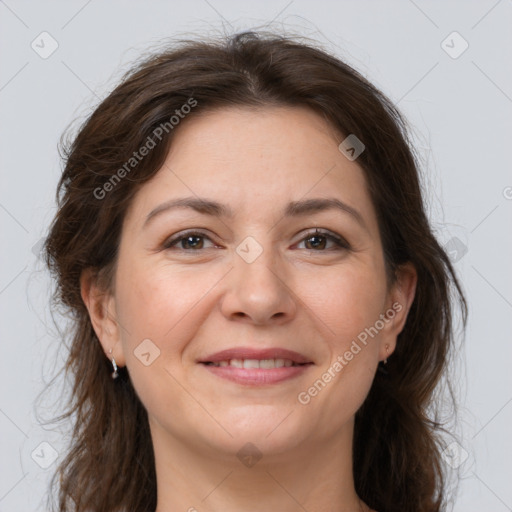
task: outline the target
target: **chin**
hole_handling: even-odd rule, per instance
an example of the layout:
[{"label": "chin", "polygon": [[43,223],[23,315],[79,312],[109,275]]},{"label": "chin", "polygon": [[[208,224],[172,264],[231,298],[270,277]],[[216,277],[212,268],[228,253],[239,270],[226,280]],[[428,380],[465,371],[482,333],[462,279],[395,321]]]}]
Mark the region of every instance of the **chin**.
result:
[{"label": "chin", "polygon": [[217,419],[233,437],[228,435],[216,437],[227,450],[236,452],[247,442],[254,443],[262,452],[280,453],[294,448],[309,434],[304,422],[300,423],[298,415],[293,408],[286,408],[266,406],[246,406]]}]

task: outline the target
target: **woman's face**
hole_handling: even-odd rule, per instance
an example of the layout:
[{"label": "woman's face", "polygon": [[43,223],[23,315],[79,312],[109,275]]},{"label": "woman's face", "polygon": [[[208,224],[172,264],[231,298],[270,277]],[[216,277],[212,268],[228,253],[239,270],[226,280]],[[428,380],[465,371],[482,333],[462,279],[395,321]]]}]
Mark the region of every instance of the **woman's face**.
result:
[{"label": "woman's face", "polygon": [[[106,305],[110,312],[102,324],[94,323],[106,353],[112,347],[118,365],[126,365],[135,388],[147,410],[153,434],[161,439],[176,440],[207,453],[235,454],[249,441],[262,452],[282,453],[297,446],[313,446],[347,430],[370,389],[379,360],[392,353],[414,292],[407,284],[387,290],[383,254],[376,216],[361,168],[337,149],[341,140],[320,116],[304,108],[268,108],[262,109],[225,109],[191,119],[180,125],[163,168],[136,195],[124,220],[113,294]],[[171,207],[174,201],[186,199],[197,206]]]}]

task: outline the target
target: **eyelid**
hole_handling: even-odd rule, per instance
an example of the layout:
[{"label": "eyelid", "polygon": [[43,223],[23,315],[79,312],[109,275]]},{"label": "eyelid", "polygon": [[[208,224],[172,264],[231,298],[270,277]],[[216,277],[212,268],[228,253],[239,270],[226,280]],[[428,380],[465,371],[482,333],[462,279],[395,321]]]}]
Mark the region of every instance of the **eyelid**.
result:
[{"label": "eyelid", "polygon": [[[343,237],[329,230],[320,228],[315,228],[311,230],[304,234],[302,236],[298,243],[300,243],[311,237],[315,235],[320,235],[334,242],[340,249],[351,250],[351,246],[347,240]],[[328,252],[328,250],[323,251],[312,251],[315,252]]]},{"label": "eyelid", "polygon": [[[320,228],[313,228],[304,233],[295,245],[304,241],[316,235],[320,235],[335,243],[338,247],[339,250],[351,250],[351,246],[345,238],[329,230]],[[169,249],[174,245],[187,237],[195,235],[208,239],[214,243],[215,243],[209,235],[198,228],[198,229],[191,228],[182,232],[179,232],[165,239],[161,245],[163,249]],[[186,252],[198,252],[202,249],[196,250],[177,249]],[[329,252],[329,250],[316,251],[312,250],[310,252]]]},{"label": "eyelid", "polygon": [[[213,241],[210,236],[206,233],[198,229],[191,228],[187,230],[177,233],[166,238],[161,245],[163,249],[168,249],[174,244],[178,242],[187,237],[195,235],[203,237]],[[192,252],[191,250],[186,252]]]}]

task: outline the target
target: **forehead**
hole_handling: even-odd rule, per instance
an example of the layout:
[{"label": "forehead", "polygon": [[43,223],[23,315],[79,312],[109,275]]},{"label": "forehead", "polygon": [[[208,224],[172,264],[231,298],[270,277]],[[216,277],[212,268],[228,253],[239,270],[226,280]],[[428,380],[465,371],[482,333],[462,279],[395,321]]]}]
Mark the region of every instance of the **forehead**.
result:
[{"label": "forehead", "polygon": [[350,161],[339,151],[338,145],[345,137],[318,114],[304,107],[266,107],[262,108],[229,108],[205,112],[184,121],[177,128],[165,163],[155,176],[138,191],[131,206],[131,216],[140,219],[158,203],[186,196],[210,197],[227,204],[237,213],[251,215],[281,211],[284,204],[310,197],[337,197],[362,212],[370,223],[375,215],[367,189],[363,169],[354,161]]}]

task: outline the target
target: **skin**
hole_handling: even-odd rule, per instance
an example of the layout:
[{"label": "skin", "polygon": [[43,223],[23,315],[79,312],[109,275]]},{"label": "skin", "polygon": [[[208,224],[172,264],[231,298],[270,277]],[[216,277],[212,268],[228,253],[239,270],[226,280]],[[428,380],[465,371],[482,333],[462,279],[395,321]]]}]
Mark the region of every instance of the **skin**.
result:
[{"label": "skin", "polygon": [[[368,192],[363,171],[356,161],[349,161],[337,148],[343,138],[319,115],[303,107],[268,107],[260,109],[227,108],[181,122],[165,164],[156,175],[138,191],[124,219],[113,290],[101,290],[87,271],[82,275],[82,295],[107,358],[127,367],[134,386],[148,413],[155,452],[159,511],[236,511],[331,512],[368,510],[355,493],[352,471],[352,447],[354,416],[368,394],[379,362],[392,354],[414,297],[417,277],[413,266],[403,265],[396,284],[388,289],[376,214]],[[213,352],[237,346],[264,348],[281,347],[302,353],[315,363],[301,375],[278,384],[250,387],[217,377],[195,361]],[[306,406],[297,400],[344,353],[363,330],[373,325],[396,302],[403,307]],[[231,206],[234,218],[216,218],[184,208],[159,213],[144,227],[149,212],[170,199],[193,196],[212,199]],[[350,215],[332,209],[299,217],[283,218],[284,207],[292,200],[336,197],[361,212],[365,228]],[[264,250],[254,262],[248,264],[235,250],[247,236],[253,237]],[[161,354],[147,367],[133,353],[145,338],[151,340]],[[206,237],[178,243],[174,248],[162,248],[164,240],[191,227],[202,231]],[[249,468],[236,455],[248,441],[256,446],[263,457]],[[310,237],[315,227],[343,237],[352,248],[339,248],[327,239]]]}]

